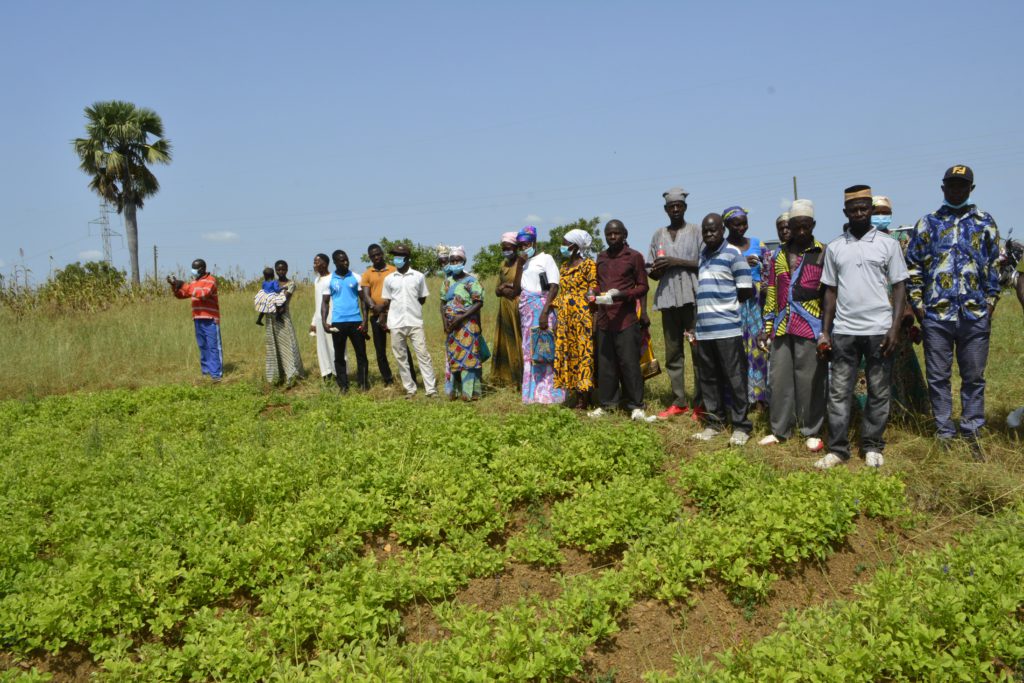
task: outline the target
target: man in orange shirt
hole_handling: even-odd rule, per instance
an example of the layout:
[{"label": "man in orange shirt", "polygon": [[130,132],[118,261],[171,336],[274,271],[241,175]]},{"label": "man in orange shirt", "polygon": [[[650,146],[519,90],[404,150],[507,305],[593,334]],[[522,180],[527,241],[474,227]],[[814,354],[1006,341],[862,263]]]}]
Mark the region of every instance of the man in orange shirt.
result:
[{"label": "man in orange shirt", "polygon": [[[386,277],[397,270],[395,266],[386,262],[383,250],[379,244],[370,244],[367,253],[371,266],[363,272],[360,283],[360,296],[368,314],[378,368],[385,386],[391,386],[393,382],[393,374],[387,358],[387,331],[380,326],[380,315],[385,307],[382,297],[383,283]],[[413,383],[417,381],[412,359],[411,351],[407,350],[409,366]]]},{"label": "man in orange shirt", "polygon": [[213,382],[219,382],[223,374],[223,357],[219,322],[220,318],[216,279],[206,271],[206,262],[202,259],[196,259],[191,266],[192,281],[187,283],[170,276],[166,277],[176,298],[183,299],[187,298],[191,299],[192,314],[202,373],[209,376]]}]

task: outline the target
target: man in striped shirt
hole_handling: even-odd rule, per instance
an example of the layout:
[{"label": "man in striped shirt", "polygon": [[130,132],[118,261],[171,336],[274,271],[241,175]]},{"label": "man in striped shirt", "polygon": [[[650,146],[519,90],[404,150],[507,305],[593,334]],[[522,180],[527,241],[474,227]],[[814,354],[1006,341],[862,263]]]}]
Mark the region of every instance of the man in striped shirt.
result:
[{"label": "man in striped shirt", "polygon": [[[704,218],[701,228],[704,244],[699,261],[696,315],[697,358],[700,384],[706,412],[705,419],[707,428],[692,437],[706,442],[720,434],[728,416],[733,428],[730,445],[744,445],[748,440],[753,426],[748,416],[747,387],[747,362],[742,343],[740,303],[750,298],[754,293],[750,268],[739,249],[727,243],[724,238],[724,221],[719,214],[711,213]],[[731,394],[728,405],[723,391],[726,386]]]},{"label": "man in striped shirt", "polygon": [[181,299],[191,298],[191,306],[197,344],[199,351],[202,374],[210,377],[212,381],[219,382],[223,374],[223,357],[219,322],[220,318],[216,279],[206,271],[206,263],[202,258],[192,261],[191,270],[193,281],[187,283],[169,276],[167,278],[175,297]]}]

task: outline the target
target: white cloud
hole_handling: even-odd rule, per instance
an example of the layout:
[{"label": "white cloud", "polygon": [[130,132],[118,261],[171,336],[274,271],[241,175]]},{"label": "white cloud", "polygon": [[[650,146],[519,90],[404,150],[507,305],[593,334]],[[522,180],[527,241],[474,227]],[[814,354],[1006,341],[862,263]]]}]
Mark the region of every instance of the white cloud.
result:
[{"label": "white cloud", "polygon": [[0,259],[0,268],[3,268],[7,266],[7,262],[2,259]]},{"label": "white cloud", "polygon": [[97,261],[103,259],[103,254],[101,251],[93,249],[95,250],[89,250],[83,251],[78,253],[78,259],[81,261]]},{"label": "white cloud", "polygon": [[240,237],[238,233],[231,231],[215,231],[202,234],[202,238],[207,241],[225,243],[235,243],[239,241]]},{"label": "white cloud", "polygon": [[792,200],[787,198],[781,198],[779,204],[780,210],[787,211],[791,208]]},{"label": "white cloud", "polygon": [[542,218],[535,214],[528,214],[524,219],[524,223],[531,225],[537,225],[543,222]]}]

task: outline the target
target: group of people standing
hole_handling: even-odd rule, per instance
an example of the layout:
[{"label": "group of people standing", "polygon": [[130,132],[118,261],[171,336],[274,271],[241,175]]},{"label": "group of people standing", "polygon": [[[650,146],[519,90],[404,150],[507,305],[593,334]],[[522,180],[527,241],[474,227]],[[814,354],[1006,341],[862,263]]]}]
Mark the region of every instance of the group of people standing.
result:
[{"label": "group of people standing", "polygon": [[[813,202],[799,198],[776,222],[780,246],[772,251],[748,234],[748,213],[739,205],[705,216],[700,226],[686,222],[688,192],[676,187],[662,194],[669,224],[654,233],[646,258],[628,245],[628,230],[619,219],[604,225],[605,250],[592,254],[593,234],[577,228],[564,234],[560,263],[537,247],[538,231],[531,226],[501,235],[502,262],[494,292],[499,301],[491,345],[485,339],[481,316],[486,291],[467,267],[464,248],[452,247],[439,255],[444,272],[438,311],[446,337],[444,392],[453,399],[472,401],[482,396],[483,364],[491,360],[490,384],[520,387],[523,403],[569,404],[596,419],[623,407],[635,421],[689,415],[705,427],[693,437],[710,441],[731,428],[730,444],[746,444],[752,430],[751,411],[767,410],[770,433],[758,442],[767,447],[800,435],[809,451],[826,451],[814,465],[825,470],[850,459],[849,428],[855,405],[861,409],[860,448],[869,467],[883,465],[884,432],[894,404],[904,412],[932,413],[942,444],[960,435],[981,459],[978,435],[984,424],[984,374],[993,312],[999,297],[999,236],[994,219],[969,201],[975,180],[971,168],[957,164],[942,177],[943,206],[919,220],[905,240],[888,236],[892,203],[863,184],[845,189],[843,234],[826,246],[814,238],[816,223]],[[370,266],[360,277],[351,272],[345,251],[314,257],[316,307],[308,331],[316,340],[321,375],[348,392],[347,345],[356,355],[356,383],[363,389],[370,387],[366,341],[372,337],[380,375],[386,386],[395,383],[387,354],[388,336],[402,386],[409,398],[417,393],[416,361],[427,397],[439,393],[424,332],[423,307],[430,296],[424,274],[412,268],[410,248],[399,243],[390,247],[390,263],[379,244],[368,247]],[[276,284],[257,295],[257,309],[266,315],[266,379],[291,383],[304,372],[288,308],[294,289],[285,261],[275,263]],[[191,297],[203,372],[216,380],[222,373],[215,283],[201,259],[193,263],[193,283],[168,279],[177,297]],[[651,279],[655,282],[652,305],[661,315],[672,402],[657,416],[645,414],[641,357],[650,341],[647,307]],[[954,353],[961,373],[962,417],[953,423],[950,381]],[[685,348],[690,346],[697,386],[687,395]],[[925,386],[912,344],[923,340],[927,382]],[[1024,306],[1023,277],[1017,291]]]}]

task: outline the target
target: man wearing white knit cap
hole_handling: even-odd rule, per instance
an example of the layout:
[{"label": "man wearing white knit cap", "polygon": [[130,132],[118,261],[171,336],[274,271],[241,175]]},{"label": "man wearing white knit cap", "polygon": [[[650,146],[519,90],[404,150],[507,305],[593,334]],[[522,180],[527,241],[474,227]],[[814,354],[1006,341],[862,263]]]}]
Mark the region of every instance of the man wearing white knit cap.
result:
[{"label": "man wearing white knit cap", "polygon": [[765,328],[760,341],[771,348],[769,383],[771,391],[769,404],[771,433],[760,441],[761,446],[773,445],[790,438],[795,427],[805,439],[805,446],[812,451],[820,451],[824,445],[820,435],[824,425],[826,364],[817,354],[816,341],[822,331],[822,289],[821,278],[825,247],[812,236],[815,225],[813,203],[809,200],[795,200],[788,214],[788,238],[768,265],[765,278],[766,294],[764,309]]}]

